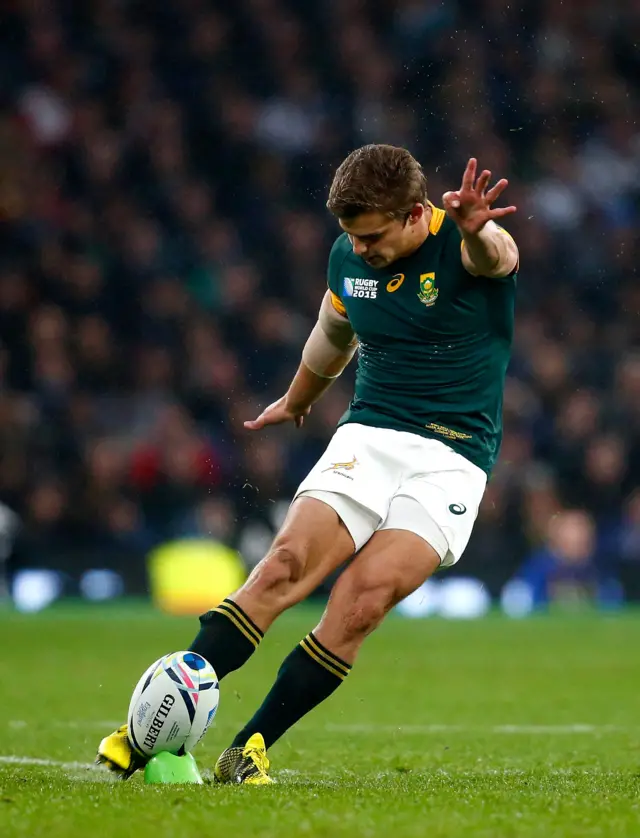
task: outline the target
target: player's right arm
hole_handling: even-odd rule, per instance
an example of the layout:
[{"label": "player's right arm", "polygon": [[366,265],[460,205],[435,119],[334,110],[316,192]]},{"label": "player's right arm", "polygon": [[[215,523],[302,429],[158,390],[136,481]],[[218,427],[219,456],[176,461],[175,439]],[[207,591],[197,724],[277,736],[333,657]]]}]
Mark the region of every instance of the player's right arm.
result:
[{"label": "player's right arm", "polygon": [[312,406],[343,371],[353,357],[357,344],[354,332],[339,298],[329,289],[323,299],[317,321],[303,349],[301,363],[285,395],[269,406],[255,419],[244,423],[244,427],[251,430],[258,430],[266,426],[291,421],[301,427]]}]

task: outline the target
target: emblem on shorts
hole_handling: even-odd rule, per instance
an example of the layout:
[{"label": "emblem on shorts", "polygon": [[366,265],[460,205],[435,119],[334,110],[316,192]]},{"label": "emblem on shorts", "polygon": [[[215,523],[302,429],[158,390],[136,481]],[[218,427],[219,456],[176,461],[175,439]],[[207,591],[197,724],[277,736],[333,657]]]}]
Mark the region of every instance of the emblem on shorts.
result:
[{"label": "emblem on shorts", "polygon": [[328,471],[332,471],[337,474],[344,477],[348,477],[348,479],[353,479],[351,476],[342,473],[346,471],[352,471],[358,463],[356,456],[354,455],[351,461],[333,463],[321,472],[323,473]]},{"label": "emblem on shorts", "polygon": [[434,305],[439,295],[439,291],[436,287],[435,282],[435,272],[431,272],[420,275],[420,290],[417,295],[419,299],[425,306],[430,307]]},{"label": "emblem on shorts", "polygon": [[454,504],[449,505],[448,509],[452,514],[457,515],[464,515],[467,510],[466,506],[462,504],[458,504],[454,503]]}]

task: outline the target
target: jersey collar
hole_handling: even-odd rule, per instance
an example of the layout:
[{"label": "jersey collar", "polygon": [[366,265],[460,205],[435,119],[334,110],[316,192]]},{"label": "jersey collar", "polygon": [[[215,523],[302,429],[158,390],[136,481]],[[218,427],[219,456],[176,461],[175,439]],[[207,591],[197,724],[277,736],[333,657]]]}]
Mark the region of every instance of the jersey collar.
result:
[{"label": "jersey collar", "polygon": [[441,228],[447,213],[442,209],[437,207],[429,201],[427,202],[431,209],[432,213],[429,223],[429,235],[436,235]]}]

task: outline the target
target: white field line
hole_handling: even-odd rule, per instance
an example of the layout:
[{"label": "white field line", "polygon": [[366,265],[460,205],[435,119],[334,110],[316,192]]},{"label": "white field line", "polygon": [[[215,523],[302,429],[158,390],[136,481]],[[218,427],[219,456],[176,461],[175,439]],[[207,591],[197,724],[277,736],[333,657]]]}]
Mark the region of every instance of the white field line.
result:
[{"label": "white field line", "polygon": [[325,729],[329,732],[357,734],[379,733],[386,734],[402,734],[406,735],[438,733],[484,733],[502,735],[524,735],[587,734],[596,735],[608,733],[627,733],[640,730],[638,727],[610,725],[577,724],[555,725],[503,725],[485,726],[434,724],[416,725],[337,724],[328,724]]},{"label": "white field line", "polygon": [[67,762],[55,760],[39,758],[19,756],[6,756],[0,755],[0,763],[7,764],[36,766],[60,768],[65,771],[78,771],[91,770],[100,771],[101,769],[95,763],[86,763],[74,761]]},{"label": "white field line", "polygon": [[[55,721],[47,723],[47,727],[70,729],[97,729],[104,730],[106,733],[122,724],[122,719],[118,720],[89,720],[67,721]],[[34,724],[25,720],[9,720],[7,724],[9,728],[17,730],[26,728]]]},{"label": "white field line", "polygon": [[[35,766],[56,769],[68,774],[78,780],[93,782],[121,783],[120,778],[115,775],[102,766],[92,763],[73,761],[62,761],[50,759],[9,755],[0,755],[0,765],[4,764],[22,766]],[[201,774],[204,779],[213,779],[211,771],[201,769]]]}]

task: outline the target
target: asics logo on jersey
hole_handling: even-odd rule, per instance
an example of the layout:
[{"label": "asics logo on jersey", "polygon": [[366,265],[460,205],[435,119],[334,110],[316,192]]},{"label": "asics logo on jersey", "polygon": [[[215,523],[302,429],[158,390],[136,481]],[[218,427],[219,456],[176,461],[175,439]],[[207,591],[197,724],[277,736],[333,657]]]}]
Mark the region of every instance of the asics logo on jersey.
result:
[{"label": "asics logo on jersey", "polygon": [[344,277],[343,282],[343,287],[345,296],[349,297],[367,299],[376,299],[378,292],[378,285],[379,281],[368,278],[358,277]]},{"label": "asics logo on jersey", "polygon": [[392,293],[398,290],[403,283],[405,278],[405,274],[401,273],[395,275],[388,283],[386,287],[387,292]]}]

